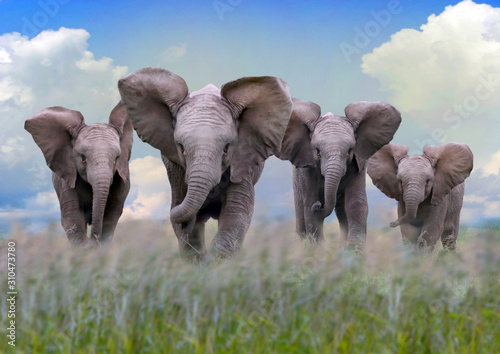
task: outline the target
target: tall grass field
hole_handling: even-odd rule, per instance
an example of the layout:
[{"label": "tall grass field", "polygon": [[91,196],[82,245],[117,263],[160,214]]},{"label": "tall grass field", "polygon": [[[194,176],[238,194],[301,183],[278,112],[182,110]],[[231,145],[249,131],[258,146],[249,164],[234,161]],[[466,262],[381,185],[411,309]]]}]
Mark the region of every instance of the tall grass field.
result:
[{"label": "tall grass field", "polygon": [[[403,244],[398,229],[370,230],[366,249],[363,255],[344,250],[335,227],[325,227],[330,233],[320,246],[312,247],[299,241],[289,223],[254,224],[247,235],[243,250],[232,259],[207,267],[187,263],[180,258],[175,237],[169,225],[152,222],[129,222],[120,224],[111,247],[92,252],[72,250],[64,236],[54,227],[36,235],[27,235],[21,227],[16,227],[0,241],[0,263],[2,267],[0,289],[2,299],[7,296],[7,264],[8,242],[15,241],[17,302],[15,347],[8,344],[8,304],[2,300],[0,311],[1,331],[0,352],[13,353],[500,353],[500,244],[498,231],[493,229],[466,229],[461,231],[457,253],[445,253],[439,244],[431,255],[417,254]],[[206,234],[213,234],[216,228],[213,223]]]}]

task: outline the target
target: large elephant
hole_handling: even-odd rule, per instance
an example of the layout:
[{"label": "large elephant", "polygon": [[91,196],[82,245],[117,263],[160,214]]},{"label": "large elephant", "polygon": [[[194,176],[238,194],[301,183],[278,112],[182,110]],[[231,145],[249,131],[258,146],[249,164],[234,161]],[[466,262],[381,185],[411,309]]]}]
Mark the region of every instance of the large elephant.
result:
[{"label": "large elephant", "polygon": [[[240,248],[252,217],[254,206],[254,186],[261,174],[265,161],[271,154],[279,152],[281,142],[289,120],[292,106],[286,83],[277,77],[246,77],[227,83],[220,90],[212,84],[190,93],[184,80],[171,72],[160,68],[144,68],[126,76],[119,81],[119,90],[128,114],[140,138],[160,151],[171,184],[172,198],[170,218],[179,243],[181,254],[188,259],[226,258]],[[204,235],[204,224],[210,217],[218,219],[218,231],[208,252],[205,248]]]},{"label": "large elephant", "polygon": [[449,143],[438,146],[425,146],[422,155],[407,156],[409,148],[405,146],[390,144],[385,146],[368,161],[368,172],[374,183],[385,195],[398,201],[398,219],[390,223],[391,227],[400,227],[404,242],[415,244],[420,248],[426,248],[432,250],[440,237],[445,249],[454,250],[456,246],[456,239],[458,234],[460,217],[464,194],[464,181],[470,174],[473,168],[473,155],[467,144]]},{"label": "large elephant", "polygon": [[293,182],[296,216],[296,231],[302,237],[316,242],[323,238],[323,220],[335,210],[340,226],[341,233],[349,248],[362,249],[365,241],[368,210],[365,182],[366,176],[365,161],[383,146],[391,141],[401,122],[400,112],[391,105],[381,102],[357,102],[349,104],[345,109],[345,117],[333,115],[331,112],[321,117],[321,109],[317,104],[293,98],[293,112],[282,145],[282,149],[279,155],[280,159],[292,161],[293,166]]},{"label": "large elephant", "polygon": [[[133,129],[123,106],[120,102],[111,112],[108,124],[99,123],[87,126],[81,113],[61,107],[46,108],[36,115],[26,120],[25,127],[42,151],[48,166],[53,172],[52,181],[60,203],[61,213],[61,223],[70,242],[76,246],[97,246],[103,242],[111,240],[130,188],[129,170],[128,163],[130,157],[133,139]],[[87,236],[87,225],[91,225],[90,239]]]}]

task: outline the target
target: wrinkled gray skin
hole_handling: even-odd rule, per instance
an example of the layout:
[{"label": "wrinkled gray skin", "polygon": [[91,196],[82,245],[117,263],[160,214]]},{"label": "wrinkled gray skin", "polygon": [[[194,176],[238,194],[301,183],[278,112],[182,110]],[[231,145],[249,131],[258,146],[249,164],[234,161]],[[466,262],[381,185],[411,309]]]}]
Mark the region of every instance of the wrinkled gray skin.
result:
[{"label": "wrinkled gray skin", "polygon": [[279,158],[293,162],[293,182],[296,217],[296,231],[301,237],[316,241],[323,239],[323,220],[335,210],[340,226],[341,233],[348,246],[355,249],[362,249],[365,243],[368,208],[365,184],[365,163],[368,158],[391,140],[401,121],[400,113],[393,107],[383,102],[355,102],[345,108],[346,117],[333,115],[331,112],[321,117],[321,108],[313,103],[293,98],[294,109],[282,145]]},{"label": "wrinkled gray skin", "polygon": [[[99,123],[87,126],[81,113],[61,107],[47,108],[25,121],[25,127],[42,151],[49,167],[53,172],[52,181],[60,203],[61,213],[61,223],[71,244],[78,246],[92,247],[111,240],[130,188],[128,161],[130,157],[133,137],[133,129],[123,106],[120,102],[111,113],[108,124]],[[87,235],[87,225],[91,225],[90,239]]]},{"label": "wrinkled gray skin", "polygon": [[[226,84],[220,90],[213,85],[209,85],[197,91],[189,93],[185,81],[180,77],[166,70],[158,68],[145,68],[126,76],[119,81],[119,90],[131,121],[140,138],[159,150],[166,168],[172,191],[172,201],[170,218],[179,243],[181,254],[189,260],[205,260],[228,257],[240,248],[252,217],[254,206],[254,186],[261,174],[266,159],[272,154],[278,152],[291,112],[291,101],[286,84],[283,80],[273,77],[252,77],[239,79]],[[218,220],[218,231],[208,252],[205,247],[204,224],[211,217]]]},{"label": "wrinkled gray skin", "polygon": [[398,200],[398,219],[390,224],[391,227],[400,227],[404,242],[414,244],[420,248],[432,251],[440,237],[444,249],[455,250],[464,193],[464,181],[471,173],[473,166],[473,156],[468,146],[464,144],[449,143],[439,146],[425,146],[422,155],[407,156],[409,148],[405,146],[390,144],[384,147],[371,158],[368,163],[368,173],[377,187],[385,194],[391,198]]}]

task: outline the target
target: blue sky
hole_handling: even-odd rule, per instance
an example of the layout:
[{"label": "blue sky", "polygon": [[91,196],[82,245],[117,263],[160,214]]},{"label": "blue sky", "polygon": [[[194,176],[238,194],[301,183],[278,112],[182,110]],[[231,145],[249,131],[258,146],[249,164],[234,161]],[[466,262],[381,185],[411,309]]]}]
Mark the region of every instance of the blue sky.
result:
[{"label": "blue sky", "polygon": [[[403,123],[393,142],[408,145],[416,153],[423,145],[457,141],[469,144],[475,154],[475,170],[467,184],[463,221],[470,223],[486,218],[495,218],[500,212],[500,144],[498,139],[500,106],[500,92],[494,83],[500,82],[500,10],[495,2],[449,1],[253,1],[122,1],[118,2],[63,0],[22,1],[2,0],[0,4],[0,124],[0,232],[5,231],[12,220],[23,221],[31,231],[43,226],[46,221],[58,220],[58,205],[41,152],[22,128],[25,119],[48,106],[59,105],[82,111],[87,123],[105,121],[119,98],[115,84],[119,77],[146,66],[161,66],[183,77],[192,91],[211,83],[218,86],[242,76],[255,75],[275,75],[287,80],[292,96],[313,101],[321,105],[323,112],[342,114],[345,105],[358,100],[383,100],[395,105],[403,114]],[[132,186],[123,218],[166,218],[170,201],[166,176],[156,151],[136,138],[131,162]],[[290,175],[291,165],[271,158],[257,187],[256,216],[293,217]],[[394,217],[396,202],[385,197],[369,183],[370,224],[385,225]],[[484,94],[478,98],[476,93],[478,85]]]}]

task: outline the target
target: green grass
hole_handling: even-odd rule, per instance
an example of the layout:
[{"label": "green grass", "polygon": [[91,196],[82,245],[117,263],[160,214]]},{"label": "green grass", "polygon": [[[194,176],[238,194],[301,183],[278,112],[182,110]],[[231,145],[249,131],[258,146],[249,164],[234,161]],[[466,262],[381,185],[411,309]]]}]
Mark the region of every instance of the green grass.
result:
[{"label": "green grass", "polygon": [[[179,257],[175,238],[169,227],[150,223],[131,223],[121,225],[110,249],[93,252],[73,252],[63,236],[50,231],[34,236],[26,236],[20,228],[0,243],[0,264],[5,267],[8,240],[16,240],[18,273],[17,334],[15,350],[6,343],[5,330],[7,323],[5,302],[2,303],[0,352],[37,353],[170,353],[449,353],[494,353],[500,351],[500,244],[498,233],[485,230],[465,230],[456,255],[438,251],[430,256],[416,255],[402,245],[397,230],[370,233],[366,253],[358,255],[343,250],[334,231],[322,246],[312,249],[297,241],[290,225],[254,225],[247,236],[243,252],[233,259],[207,269],[185,263]],[[0,289],[2,296],[6,293],[6,280],[2,275]]]}]

